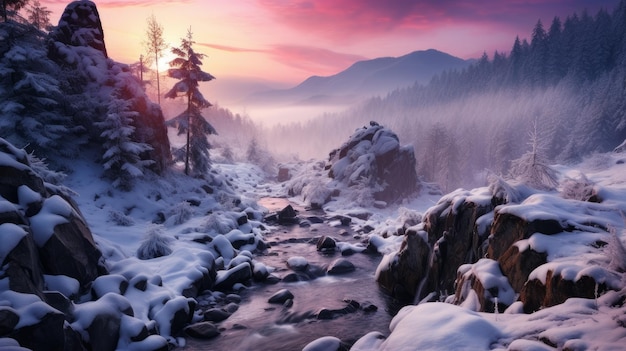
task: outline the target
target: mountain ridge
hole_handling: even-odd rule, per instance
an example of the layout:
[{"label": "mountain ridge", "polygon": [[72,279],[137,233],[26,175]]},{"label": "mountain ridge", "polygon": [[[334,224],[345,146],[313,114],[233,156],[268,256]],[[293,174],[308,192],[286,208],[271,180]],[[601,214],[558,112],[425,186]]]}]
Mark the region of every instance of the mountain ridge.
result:
[{"label": "mountain ridge", "polygon": [[290,105],[306,104],[349,103],[359,99],[387,93],[395,89],[412,85],[416,83],[427,84],[433,76],[447,70],[461,69],[470,65],[474,60],[465,60],[434,49],[414,51],[398,57],[380,57],[369,60],[357,61],[346,69],[330,76],[311,76],[292,88],[261,91],[248,96],[246,102],[256,104],[263,104],[280,103]]}]

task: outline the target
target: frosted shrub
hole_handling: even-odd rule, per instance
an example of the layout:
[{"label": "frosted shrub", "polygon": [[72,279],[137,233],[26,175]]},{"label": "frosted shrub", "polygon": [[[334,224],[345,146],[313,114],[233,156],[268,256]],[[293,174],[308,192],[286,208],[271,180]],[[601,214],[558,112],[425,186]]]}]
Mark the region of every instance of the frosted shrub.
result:
[{"label": "frosted shrub", "polygon": [[506,203],[518,203],[523,200],[521,195],[518,190],[505,181],[502,177],[495,175],[490,175],[488,178],[489,186],[489,190],[493,197],[501,199]]},{"label": "frosted shrub", "polygon": [[45,182],[57,185],[62,183],[65,178],[66,178],[66,174],[62,172],[50,170],[47,163],[46,164],[45,159],[41,159],[36,156],[32,153],[29,153],[27,156],[31,167],[35,173],[41,177]]},{"label": "frosted shrub", "polygon": [[145,239],[141,243],[137,251],[137,257],[140,259],[145,260],[168,255],[172,253],[171,244],[172,239],[166,236],[163,226],[159,225],[153,225],[147,228]]},{"label": "frosted shrub", "polygon": [[609,232],[610,232],[610,239],[608,244],[606,247],[608,256],[610,260],[609,267],[611,269],[621,273],[626,272],[626,250],[623,245],[619,237],[615,228],[611,228]]},{"label": "frosted shrub", "polygon": [[366,207],[372,206],[375,200],[374,197],[373,192],[380,190],[380,186],[371,186],[369,180],[369,179],[362,177],[355,181],[353,186],[351,188],[350,198],[357,206]]},{"label": "frosted shrub", "polygon": [[130,217],[120,212],[115,210],[111,210],[108,215],[108,219],[115,224],[121,226],[131,226],[135,224],[133,219]]},{"label": "frosted shrub", "polygon": [[569,199],[581,201],[588,201],[595,193],[594,189],[594,185],[585,175],[581,173],[579,177],[575,179],[573,178],[568,178],[564,180],[561,184],[561,196],[566,199]]},{"label": "frosted shrub", "polygon": [[236,221],[232,217],[227,216],[223,213],[219,212],[220,213],[213,213],[206,217],[205,221],[201,229],[205,232],[214,232],[220,234],[225,234],[229,232],[234,229],[238,228]]},{"label": "frosted shrub", "polygon": [[331,194],[331,190],[327,186],[325,182],[318,178],[314,179],[314,180],[303,187],[302,192],[303,197],[309,204],[314,205],[321,206],[325,204],[330,198]]},{"label": "frosted shrub", "polygon": [[186,200],[175,205],[170,211],[170,217],[175,225],[181,224],[185,222],[191,218],[194,212],[191,206]]}]

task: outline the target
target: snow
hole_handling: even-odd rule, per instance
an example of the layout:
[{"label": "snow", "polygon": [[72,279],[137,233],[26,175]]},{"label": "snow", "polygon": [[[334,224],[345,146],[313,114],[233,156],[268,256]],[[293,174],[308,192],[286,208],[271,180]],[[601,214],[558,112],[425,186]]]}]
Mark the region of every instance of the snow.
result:
[{"label": "snow", "polygon": [[302,270],[306,268],[309,264],[308,260],[305,258],[301,256],[292,256],[287,259],[287,266],[294,270]]},{"label": "snow", "polygon": [[15,328],[18,329],[24,327],[33,325],[37,323],[45,316],[51,313],[61,313],[41,300],[38,296],[31,294],[26,294],[17,292],[10,290],[5,290],[0,293],[0,306],[10,308],[20,316],[18,323]]},{"label": "snow", "polygon": [[[502,274],[498,262],[490,259],[481,259],[473,264],[459,267],[458,272],[468,278],[471,274],[472,275],[478,278],[485,290],[485,294],[494,304],[496,297],[498,302],[510,305],[515,301],[516,297],[515,291],[510,285],[507,278]],[[497,291],[497,296],[491,296],[491,291],[495,291]]]},{"label": "snow", "polygon": [[12,223],[2,223],[0,226],[0,239],[2,243],[0,246],[0,264],[3,264],[5,260],[9,254],[19,243],[27,234],[25,230],[19,226]]},{"label": "snow", "polygon": [[470,311],[461,307],[445,303],[426,303],[416,306],[407,306],[401,309],[391,322],[389,327],[391,334],[380,346],[377,350],[484,350],[489,349],[491,344],[500,338],[501,332],[498,327],[478,313]]},{"label": "snow", "polygon": [[79,293],[80,283],[76,279],[69,277],[61,275],[44,275],[44,279],[47,289],[53,291],[57,291],[61,293],[67,297],[71,297],[75,296]]},{"label": "snow", "polygon": [[45,200],[42,208],[39,213],[30,218],[31,228],[33,232],[35,242],[39,247],[43,247],[50,238],[54,232],[54,228],[58,225],[68,223],[68,219],[73,212],[72,208],[64,199],[57,195],[53,195]]}]

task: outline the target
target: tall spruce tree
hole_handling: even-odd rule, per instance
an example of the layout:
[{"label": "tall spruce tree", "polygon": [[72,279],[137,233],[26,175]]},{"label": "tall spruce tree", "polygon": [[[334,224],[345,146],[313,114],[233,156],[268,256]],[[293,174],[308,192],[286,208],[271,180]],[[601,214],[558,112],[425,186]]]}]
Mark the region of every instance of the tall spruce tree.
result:
[{"label": "tall spruce tree", "polygon": [[146,31],[146,40],[144,44],[149,54],[153,57],[156,71],[157,95],[157,101],[159,105],[161,96],[160,91],[160,82],[159,61],[163,56],[163,51],[167,49],[168,46],[165,42],[163,36],[163,26],[157,22],[156,18],[153,14],[147,21],[148,27]]},{"label": "tall spruce tree", "polygon": [[116,88],[113,93],[108,108],[107,115],[103,121],[94,124],[102,130],[100,137],[104,138],[103,144],[104,148],[103,163],[107,176],[113,180],[112,185],[123,190],[131,190],[134,179],[142,176],[148,167],[155,162],[152,160],[146,160],[141,158],[141,154],[153,149],[150,145],[143,143],[134,141],[135,128],[133,125],[134,118],[140,113],[132,110],[130,100],[124,98],[123,88]]},{"label": "tall spruce tree", "polygon": [[207,139],[208,134],[218,134],[213,127],[201,114],[202,109],[212,106],[204,97],[199,90],[199,82],[212,81],[215,77],[201,70],[202,60],[206,55],[194,51],[193,47],[194,43],[191,29],[189,29],[186,38],[182,38],[180,47],[171,48],[173,52],[177,57],[170,62],[169,77],[179,80],[165,96],[167,98],[185,97],[187,101],[187,109],[167,123],[178,127],[179,134],[186,134],[185,157],[185,174],[189,175],[191,167],[195,175],[203,174],[209,169],[210,161],[208,152],[210,145]]}]

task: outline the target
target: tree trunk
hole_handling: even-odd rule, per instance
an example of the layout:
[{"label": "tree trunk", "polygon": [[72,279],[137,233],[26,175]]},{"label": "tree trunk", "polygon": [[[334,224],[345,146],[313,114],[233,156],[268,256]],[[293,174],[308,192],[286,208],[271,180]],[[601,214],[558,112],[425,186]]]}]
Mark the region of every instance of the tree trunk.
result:
[{"label": "tree trunk", "polygon": [[186,145],[185,166],[185,174],[189,176],[189,165],[190,145],[190,141],[191,119],[191,92],[190,90],[187,94],[188,101],[187,114],[187,131],[186,140],[187,138]]}]

